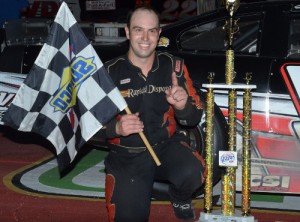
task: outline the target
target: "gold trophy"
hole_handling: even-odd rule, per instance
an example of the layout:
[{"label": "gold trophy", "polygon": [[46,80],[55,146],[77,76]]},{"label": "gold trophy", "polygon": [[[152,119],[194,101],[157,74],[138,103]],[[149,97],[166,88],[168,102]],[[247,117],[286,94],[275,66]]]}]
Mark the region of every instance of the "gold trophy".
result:
[{"label": "gold trophy", "polygon": [[[205,184],[204,203],[204,212],[201,213],[199,221],[206,222],[230,221],[243,222],[254,222],[254,217],[250,215],[250,190],[251,164],[250,160],[251,156],[251,90],[257,87],[254,85],[250,85],[251,74],[247,72],[245,79],[247,84],[238,84],[234,83],[235,72],[234,71],[234,52],[233,45],[234,35],[239,29],[237,22],[239,21],[233,18],[239,6],[239,0],[226,0],[226,8],[229,14],[228,19],[223,27],[227,35],[226,63],[225,68],[225,84],[213,84],[211,73],[209,77],[209,84],[203,84],[203,87],[207,88],[206,109],[206,121],[207,125],[206,130],[206,163],[208,172]],[[225,167],[225,171],[222,177],[222,188],[221,192],[222,204],[221,210],[214,211],[212,206],[213,184],[212,180],[213,176],[212,148],[213,132],[213,111],[214,97],[213,90],[218,89],[228,90],[228,146],[227,151],[220,151],[219,156],[232,159],[233,164],[226,163],[225,165],[221,165],[219,160],[219,165]],[[237,90],[243,90],[243,135],[242,180],[242,188],[241,213],[236,213],[235,208],[235,204],[237,156],[236,147],[236,127],[237,113],[236,109],[237,105]]]}]

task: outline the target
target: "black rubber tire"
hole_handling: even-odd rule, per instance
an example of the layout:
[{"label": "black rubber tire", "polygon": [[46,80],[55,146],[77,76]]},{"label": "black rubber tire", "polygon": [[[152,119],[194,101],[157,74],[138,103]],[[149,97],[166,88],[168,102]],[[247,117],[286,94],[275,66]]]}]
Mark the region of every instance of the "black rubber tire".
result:
[{"label": "black rubber tire", "polygon": [[[221,150],[225,150],[228,145],[228,127],[227,122],[220,108],[214,103],[214,111],[213,124],[214,128],[213,135],[214,133],[213,140],[213,184],[216,184],[220,179],[224,169],[218,166],[219,152]],[[190,146],[199,152],[202,157],[205,158],[205,139],[206,133],[205,135],[206,129],[205,131],[206,126],[205,117],[205,108],[204,106],[202,117],[200,123],[196,127],[190,128],[183,128],[184,133],[188,138]],[[154,184],[152,198],[155,200],[169,200],[168,189],[170,185],[166,182],[157,182],[157,180]],[[200,98],[205,107],[205,102],[206,94],[199,90]],[[195,198],[200,195],[204,193],[204,184],[194,195]]]}]

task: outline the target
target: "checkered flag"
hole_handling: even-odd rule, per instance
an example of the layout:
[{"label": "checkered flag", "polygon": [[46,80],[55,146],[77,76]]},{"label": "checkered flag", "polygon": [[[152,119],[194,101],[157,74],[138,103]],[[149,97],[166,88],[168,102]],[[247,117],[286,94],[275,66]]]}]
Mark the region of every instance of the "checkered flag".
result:
[{"label": "checkered flag", "polygon": [[38,133],[49,140],[54,146],[57,152],[59,169],[62,171],[73,161],[80,148],[107,122],[127,106],[125,101],[120,93],[111,80],[97,54],[82,31],[68,7],[63,1],[52,26],[47,41],[44,45],[24,83],[21,86],[3,119],[4,123],[18,130]]}]

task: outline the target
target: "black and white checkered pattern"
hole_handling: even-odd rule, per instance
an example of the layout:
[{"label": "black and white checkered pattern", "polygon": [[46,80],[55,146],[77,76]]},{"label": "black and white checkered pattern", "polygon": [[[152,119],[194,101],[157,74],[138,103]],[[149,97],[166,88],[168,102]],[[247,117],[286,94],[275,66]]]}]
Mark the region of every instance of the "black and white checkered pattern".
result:
[{"label": "black and white checkered pattern", "polygon": [[[20,88],[15,98],[3,119],[5,124],[22,131],[29,131],[37,133],[48,139],[53,144],[57,151],[59,168],[63,170],[73,161],[79,149],[108,121],[115,115],[127,106],[125,101],[118,90],[114,85],[97,54],[83,33],[69,9],[66,3],[63,2],[58,12],[50,31],[47,42],[43,47],[28,76]],[[64,90],[64,83],[76,82],[77,86],[72,88],[72,101],[77,102],[64,112],[51,103],[56,96]],[[78,58],[93,65],[87,67],[94,67],[95,70],[85,79],[81,76],[82,72],[89,72],[88,68],[80,65],[75,66],[73,62]],[[65,102],[71,102],[65,97],[59,97]],[[74,74],[73,70],[78,70],[78,75]]]}]

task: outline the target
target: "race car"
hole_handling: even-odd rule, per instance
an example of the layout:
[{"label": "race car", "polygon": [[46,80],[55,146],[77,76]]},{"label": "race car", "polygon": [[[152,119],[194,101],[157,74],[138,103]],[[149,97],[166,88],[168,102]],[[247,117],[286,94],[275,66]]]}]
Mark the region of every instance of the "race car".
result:
[{"label": "race car", "polygon": [[[252,90],[252,98],[251,165],[251,191],[300,194],[299,164],[300,160],[300,36],[300,1],[265,1],[267,2],[249,3],[241,4],[234,17],[237,27],[234,37],[234,59],[235,83],[245,83],[245,77],[248,72],[252,75],[251,84],[255,85],[257,89]],[[224,26],[228,17],[228,12],[224,7],[219,9],[163,26],[159,44],[157,50],[164,51],[183,58],[189,70],[190,75],[204,103],[206,90],[202,86],[208,82],[208,73],[214,73],[213,83],[225,83],[225,52],[227,47]],[[9,91],[18,88],[16,81],[22,82],[25,77],[19,74],[28,74],[33,63],[41,47],[41,44],[22,44],[18,43],[5,46],[0,56],[0,72],[1,86],[0,95],[2,116],[4,114],[15,92]],[[214,90],[215,96],[214,135],[214,184],[220,179],[224,168],[218,167],[218,151],[228,149],[227,134],[228,128],[226,122],[228,114],[228,90]],[[238,156],[237,179],[237,190],[241,190],[241,172],[243,104],[242,98],[243,92],[238,90],[237,97],[237,148]],[[128,45],[127,41],[111,44],[102,44],[92,41],[93,45],[102,61],[106,61],[126,52]],[[202,120],[196,128],[182,130],[190,140],[190,145],[204,155],[206,122],[204,113]],[[164,196],[160,190],[164,190],[158,182],[158,197]],[[97,147],[98,141],[92,141]],[[2,88],[5,84],[6,88]]]},{"label": "race car", "polygon": [[[299,144],[300,128],[300,49],[300,1],[275,1],[270,2],[247,4],[241,5],[236,14],[237,27],[233,43],[235,55],[234,59],[235,83],[245,83],[245,75],[250,72],[252,76],[251,84],[256,85],[256,89],[252,91],[252,137],[251,142],[252,148],[251,191],[257,191],[299,193],[300,189],[299,182],[299,172],[300,148]],[[167,26],[163,28],[159,49],[184,58],[194,84],[201,88],[204,83],[208,83],[208,73],[215,73],[214,83],[225,83],[225,52],[227,44],[225,36],[226,32],[224,28],[228,15],[225,8]],[[237,105],[238,133],[237,138],[239,158],[241,162],[241,152],[243,109],[242,92],[238,92]],[[215,90],[215,100],[225,116],[228,116],[228,90]],[[241,190],[241,167],[238,168],[237,190]]]}]

